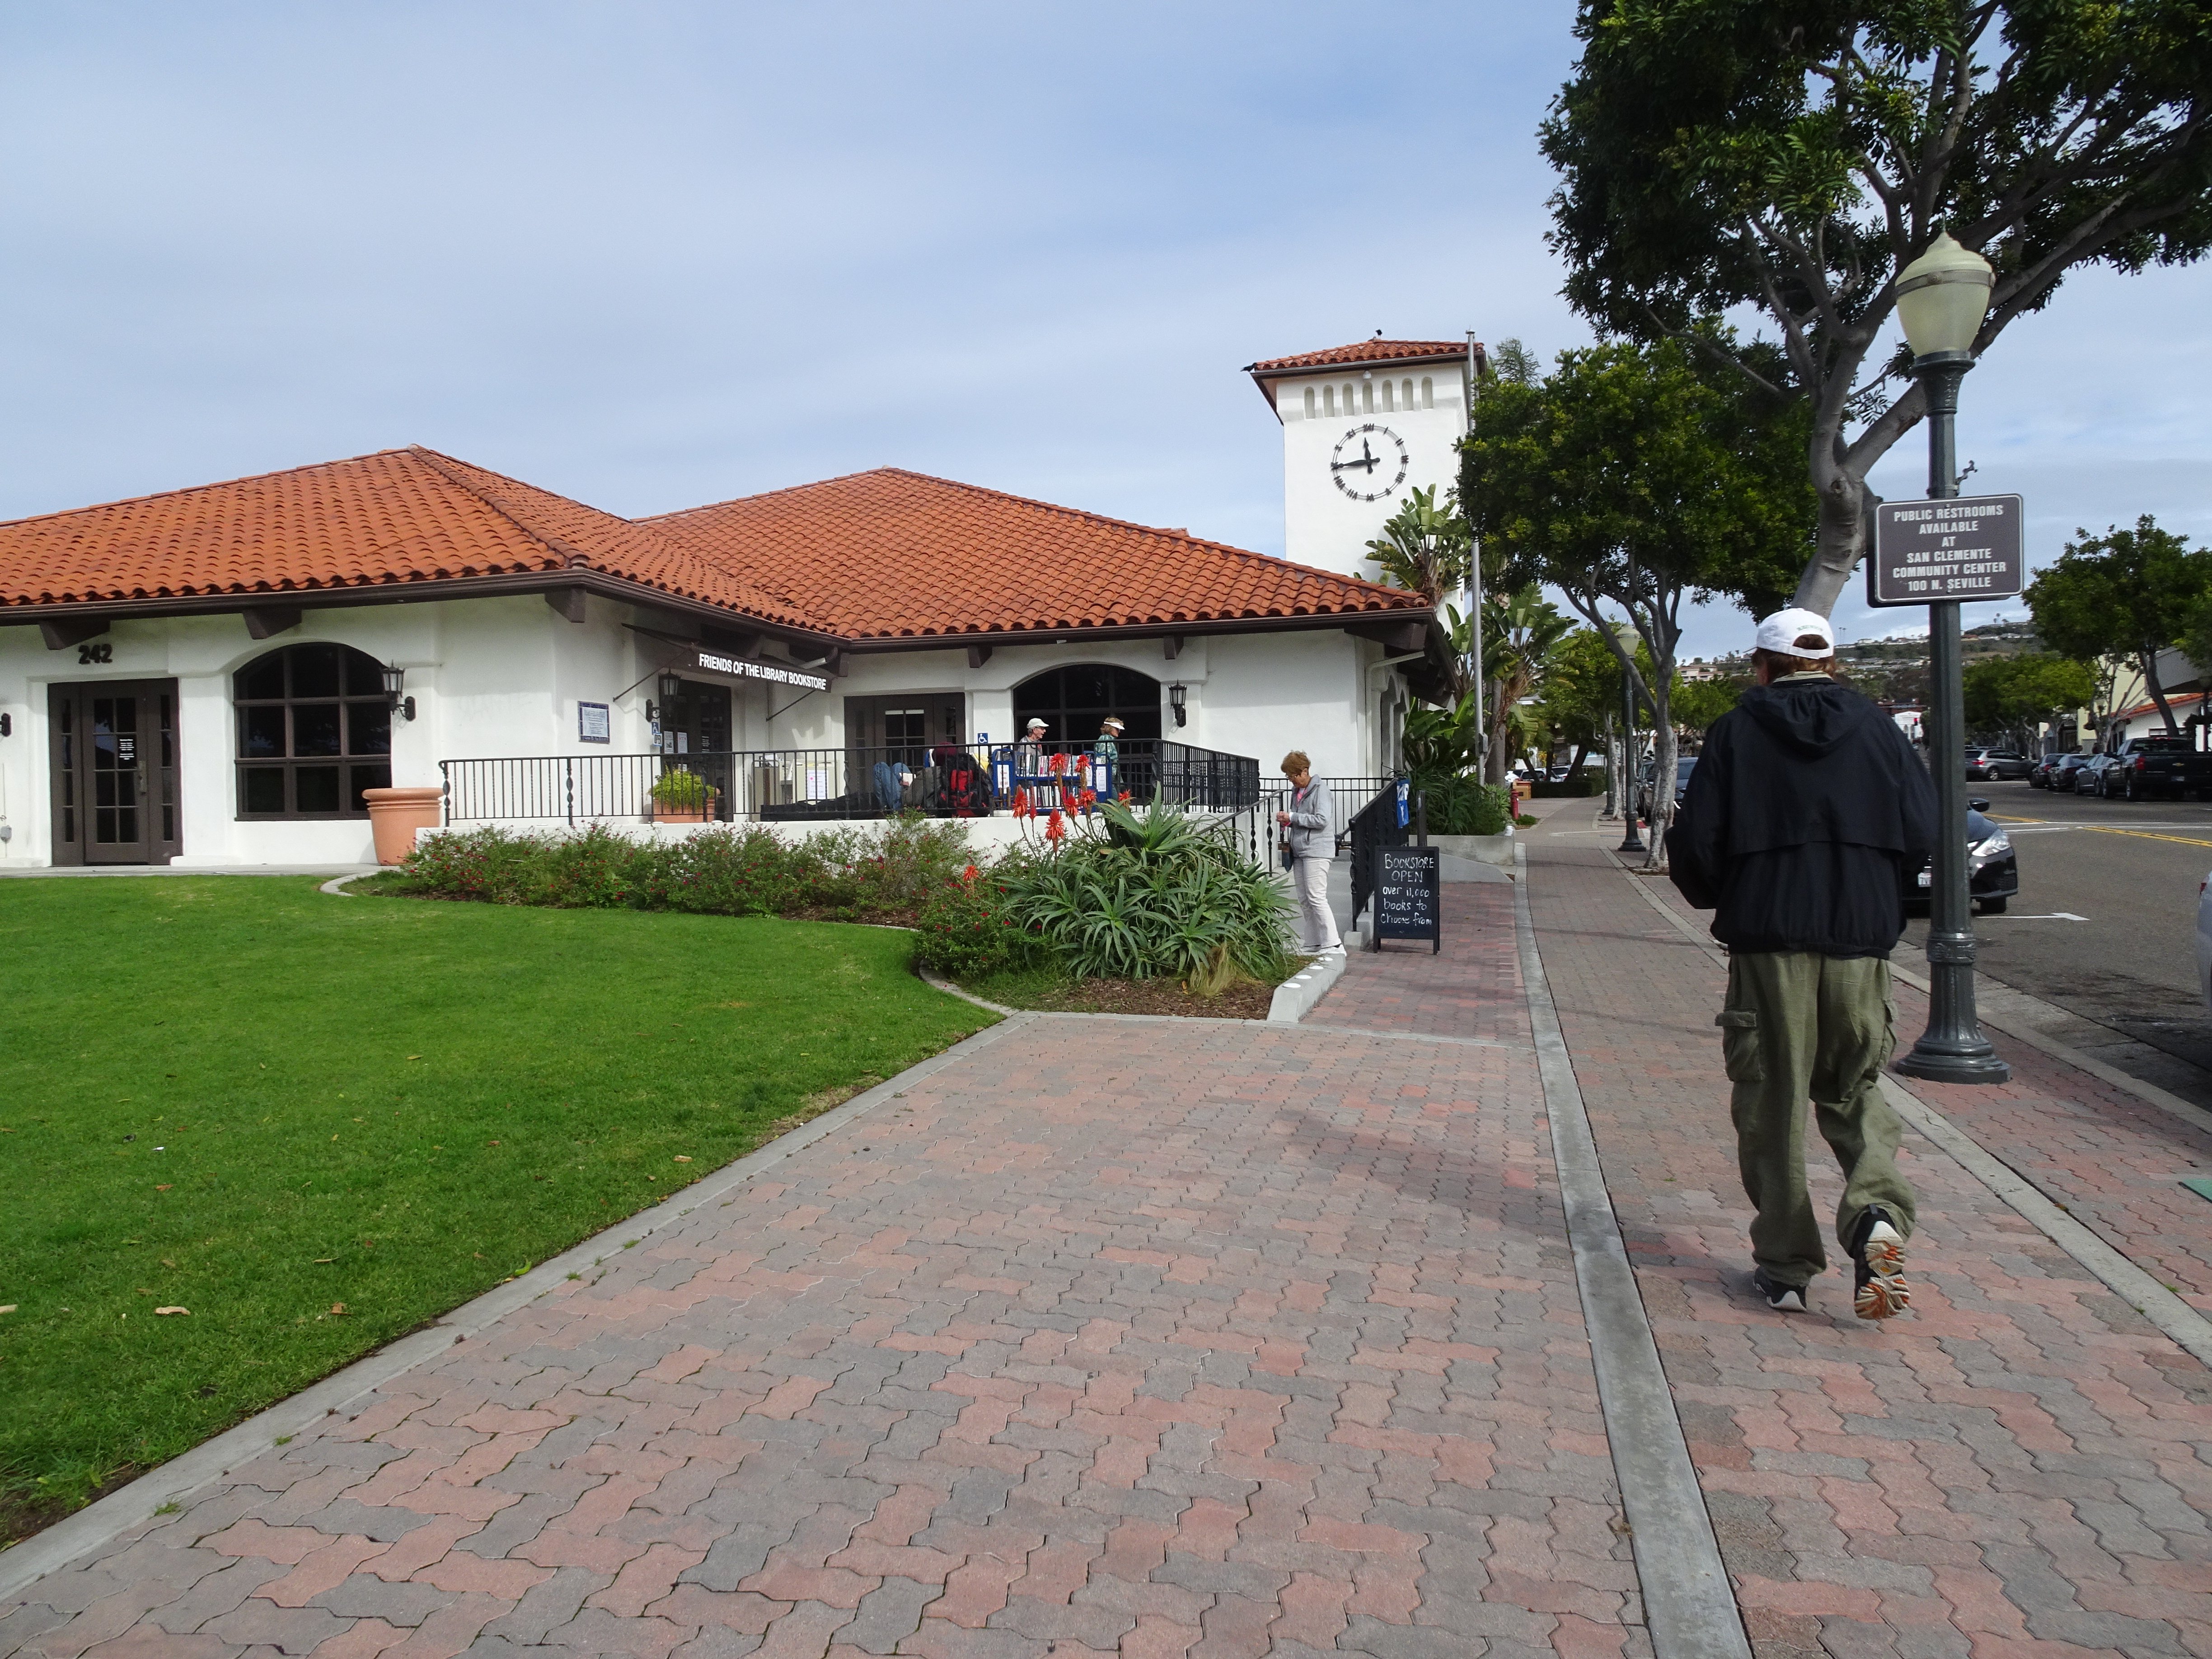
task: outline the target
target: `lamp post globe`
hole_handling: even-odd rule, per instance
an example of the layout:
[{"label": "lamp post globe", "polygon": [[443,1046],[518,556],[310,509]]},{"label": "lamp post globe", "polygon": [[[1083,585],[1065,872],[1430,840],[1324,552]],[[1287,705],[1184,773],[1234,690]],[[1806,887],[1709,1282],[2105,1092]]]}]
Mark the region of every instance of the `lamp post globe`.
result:
[{"label": "lamp post globe", "polygon": [[[1970,925],[1972,904],[1967,866],[1960,603],[1941,599],[1929,605],[1930,685],[1928,751],[1938,804],[1936,850],[1932,861],[1928,954],[1930,988],[1928,1027],[1897,1067],[1908,1075],[1949,1083],[2003,1082],[2010,1076],[1978,1024],[1974,978],[1977,944]],[[1956,497],[1955,418],[1960,383],[1974,361],[1972,349],[1993,296],[1994,272],[1989,263],[1943,233],[1897,276],[1895,289],[1898,316],[1914,352],[1913,372],[1923,387],[1929,419],[1929,500]]]}]

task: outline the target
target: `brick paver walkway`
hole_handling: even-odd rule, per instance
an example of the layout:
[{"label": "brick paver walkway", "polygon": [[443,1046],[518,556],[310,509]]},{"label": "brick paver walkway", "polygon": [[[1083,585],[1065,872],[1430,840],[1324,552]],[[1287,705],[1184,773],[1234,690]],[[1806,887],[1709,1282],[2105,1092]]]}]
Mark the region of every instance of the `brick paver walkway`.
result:
[{"label": "brick paver walkway", "polygon": [[[2105,1239],[2201,1310],[2212,1312],[2212,1204],[2179,1183],[2185,1176],[2212,1176],[2212,1133],[2004,1033],[1991,1030],[1992,1043],[2014,1071],[2010,1083],[1999,1085],[1941,1085],[1914,1079],[1912,1091]],[[1906,1048],[1927,1024],[1927,997],[1901,981],[1897,984],[1899,1049]],[[1650,889],[1703,931],[1711,919],[1688,908],[1662,877]]]},{"label": "brick paver walkway", "polygon": [[1525,1050],[1246,1024],[1044,1018],[1024,1024],[563,1291],[542,1298],[99,1553],[39,1583],[0,1622],[0,1651],[62,1656],[641,1654],[1200,1655],[1647,1653],[1551,1165],[1534,1066]]},{"label": "brick paver walkway", "polygon": [[[1745,1223],[1711,1021],[1723,974],[1632,890],[1624,877],[1587,842],[1543,848],[1532,867],[1532,901],[1549,979],[1690,1447],[1757,1651],[1765,1659],[1806,1654],[2031,1656],[2212,1654],[2212,1376],[1925,1139],[1909,1134],[1903,1158],[1923,1204],[1911,1260],[1913,1315],[1878,1327],[1851,1317],[1847,1279],[1818,1280],[1808,1316],[1772,1315],[1749,1291]],[[1839,1186],[1832,1165],[1814,1162],[1815,1194],[1831,1209]],[[2094,1137],[2077,1137],[2076,1161],[2094,1158]],[[1942,1109],[1961,1091],[1922,1091]]]},{"label": "brick paver walkway", "polygon": [[[0,1607],[0,1654],[35,1656],[836,1655],[1422,1656],[1639,1655],[1650,1652],[1565,1233],[1515,945],[1512,887],[1447,887],[1445,951],[1358,955],[1305,1026],[1032,1016],[708,1207],[572,1282]],[[2212,1376],[1927,1140],[1910,1135],[1904,1157],[1923,1196],[1912,1316],[1881,1327],[1851,1318],[1845,1279],[1822,1280],[1808,1316],[1778,1316],[1753,1300],[1712,1016],[1722,976],[1571,824],[1581,805],[1534,833],[1528,893],[1559,1017],[1707,1504],[1759,1659],[2212,1654]],[[2208,1243],[2172,1178],[2206,1160],[2195,1131],[2038,1053],[2008,1054],[2021,1074],[2008,1090],[1917,1090],[2122,1249],[2206,1305]]]}]

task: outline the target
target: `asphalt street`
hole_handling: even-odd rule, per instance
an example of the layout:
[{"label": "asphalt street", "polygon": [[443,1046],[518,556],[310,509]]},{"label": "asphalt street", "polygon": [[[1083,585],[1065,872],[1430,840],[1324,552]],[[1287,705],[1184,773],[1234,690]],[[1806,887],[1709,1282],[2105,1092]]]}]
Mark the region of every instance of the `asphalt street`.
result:
[{"label": "asphalt street", "polygon": [[[1968,793],[1990,799],[1989,816],[2004,825],[2016,848],[2021,890],[2003,915],[1975,916],[1982,969],[1990,977],[2052,1004],[2113,1034],[2108,1046],[2094,1032],[2077,1030],[2068,1038],[2134,1074],[2212,1107],[2212,1021],[2196,977],[2195,919],[2199,884],[2212,870],[2212,803],[2104,799],[2033,789],[2023,781],[1975,781]],[[1924,972],[1927,920],[1911,917],[1896,959]]]}]

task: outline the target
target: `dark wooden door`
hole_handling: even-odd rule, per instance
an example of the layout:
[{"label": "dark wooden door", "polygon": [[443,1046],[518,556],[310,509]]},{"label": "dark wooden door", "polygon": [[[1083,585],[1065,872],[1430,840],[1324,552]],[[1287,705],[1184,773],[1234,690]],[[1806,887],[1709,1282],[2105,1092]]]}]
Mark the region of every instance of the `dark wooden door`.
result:
[{"label": "dark wooden door", "polygon": [[846,697],[847,747],[865,752],[870,761],[886,757],[918,769],[927,763],[929,749],[943,744],[963,744],[964,696],[961,694],[933,693]]},{"label": "dark wooden door", "polygon": [[51,774],[55,862],[66,865],[167,863],[181,851],[176,681],[64,683],[50,687]]}]

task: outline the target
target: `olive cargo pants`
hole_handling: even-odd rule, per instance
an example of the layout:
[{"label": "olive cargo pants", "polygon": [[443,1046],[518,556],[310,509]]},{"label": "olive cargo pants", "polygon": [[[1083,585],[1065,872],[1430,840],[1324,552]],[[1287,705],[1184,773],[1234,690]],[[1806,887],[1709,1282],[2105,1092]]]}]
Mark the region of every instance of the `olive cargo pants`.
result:
[{"label": "olive cargo pants", "polygon": [[1826,1256],[1808,1190],[1805,1164],[1806,1103],[1842,1169],[1845,1186],[1836,1218],[1837,1236],[1847,1252],[1851,1231],[1868,1206],[1881,1204],[1902,1235],[1911,1236],[1915,1212],[1915,1195],[1894,1164],[1903,1126],[1880,1091],[1878,1078],[1893,1048],[1889,963],[1882,957],[1832,958],[1807,951],[1732,954],[1724,1007],[1719,1016],[1743,1186],[1757,1212],[1749,1230],[1754,1261],[1778,1284],[1803,1285],[1826,1269]]}]

